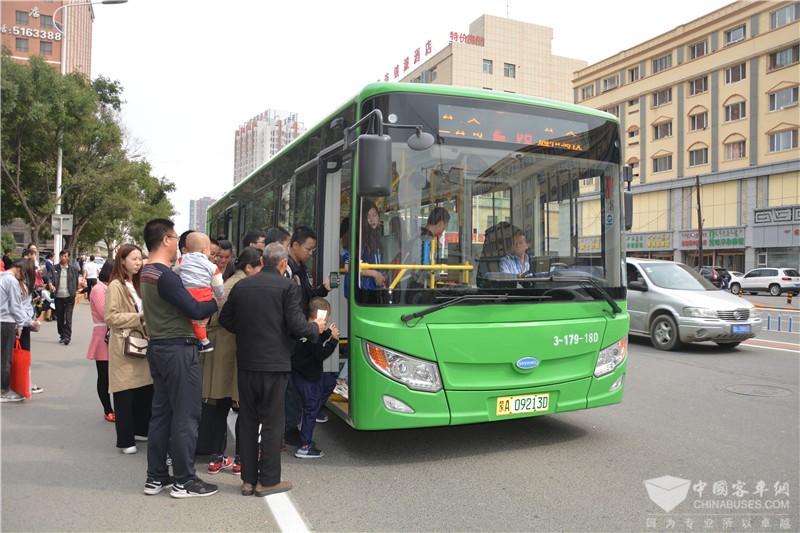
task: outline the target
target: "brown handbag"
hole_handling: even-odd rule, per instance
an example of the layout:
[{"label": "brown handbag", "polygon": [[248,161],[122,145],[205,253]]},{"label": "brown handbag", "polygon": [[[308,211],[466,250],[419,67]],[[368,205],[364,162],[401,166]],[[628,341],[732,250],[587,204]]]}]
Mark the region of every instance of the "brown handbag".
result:
[{"label": "brown handbag", "polygon": [[142,332],[136,329],[132,329],[127,332],[127,334],[123,334],[124,343],[123,346],[123,353],[128,356],[139,358],[146,358],[146,354],[148,346],[148,340]]}]

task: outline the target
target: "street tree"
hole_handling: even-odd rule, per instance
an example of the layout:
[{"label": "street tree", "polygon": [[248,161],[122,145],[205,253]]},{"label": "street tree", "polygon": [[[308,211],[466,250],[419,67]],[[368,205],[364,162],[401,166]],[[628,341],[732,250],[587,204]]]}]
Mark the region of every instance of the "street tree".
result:
[{"label": "street tree", "polygon": [[[51,215],[55,212],[57,152],[60,143],[63,149],[61,211],[73,214],[73,232],[66,247],[75,253],[79,245],[90,247],[100,239],[118,242],[136,225],[142,212],[155,212],[156,216],[172,216],[174,210],[166,195],[174,190],[174,185],[166,179],[152,176],[149,162],[126,153],[118,115],[122,105],[122,88],[118,82],[99,77],[92,82],[78,72],[62,76],[39,56],[33,56],[26,65],[12,61],[6,48],[2,54],[2,170],[2,221],[7,222],[18,215],[31,225],[35,241],[49,233]],[[116,228],[120,232],[116,235],[108,228]]]}]

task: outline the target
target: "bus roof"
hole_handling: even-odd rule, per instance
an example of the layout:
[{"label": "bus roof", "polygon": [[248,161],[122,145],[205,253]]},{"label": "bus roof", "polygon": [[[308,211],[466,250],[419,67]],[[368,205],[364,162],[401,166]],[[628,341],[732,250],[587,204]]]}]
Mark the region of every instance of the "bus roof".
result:
[{"label": "bus roof", "polygon": [[461,97],[533,105],[594,116],[619,123],[618,118],[611,114],[596,109],[556,100],[514,93],[448,85],[432,84],[385,82],[375,82],[367,85],[351,98],[343,103],[327,116],[254,170],[209,207],[214,208],[218,202],[228,201],[228,197],[249,181],[251,177],[257,174],[285,151],[291,150],[292,145],[326,126],[355,101],[362,101],[374,96],[390,93],[414,93]]}]

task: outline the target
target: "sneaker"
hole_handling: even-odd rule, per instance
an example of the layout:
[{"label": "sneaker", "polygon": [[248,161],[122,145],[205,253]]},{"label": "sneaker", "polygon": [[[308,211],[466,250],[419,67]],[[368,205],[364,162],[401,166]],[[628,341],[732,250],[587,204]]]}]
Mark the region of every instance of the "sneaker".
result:
[{"label": "sneaker", "polygon": [[116,413],[112,412],[105,415],[104,418],[107,421],[113,423],[115,422],[115,414]]},{"label": "sneaker", "polygon": [[64,338],[63,344],[65,345],[69,345],[71,340],[72,339],[67,338],[65,340]]},{"label": "sneaker", "polygon": [[154,495],[159,493],[163,490],[171,488],[173,485],[174,481],[172,477],[168,477],[166,480],[162,481],[152,477],[148,477],[145,484],[144,493],[148,495]]},{"label": "sneaker", "polygon": [[324,453],[319,449],[313,446],[306,445],[308,446],[298,446],[295,452],[295,457],[300,458],[319,458],[324,457]]},{"label": "sneaker", "polygon": [[126,454],[134,454],[138,451],[135,445],[130,447],[125,448],[121,448],[121,453]]},{"label": "sneaker", "polygon": [[329,418],[327,414],[321,414],[316,417],[316,423],[324,423],[328,422]]},{"label": "sneaker", "polygon": [[0,402],[17,402],[25,400],[25,398],[14,391],[10,389],[2,392],[0,396]]},{"label": "sneaker", "polygon": [[258,497],[263,497],[271,495],[288,491],[292,489],[293,485],[291,482],[283,481],[273,486],[262,486],[260,483],[256,485],[255,490],[255,495]]},{"label": "sneaker", "polygon": [[59,344],[63,344],[65,339],[64,338],[60,338],[59,342],[58,340]]},{"label": "sneaker", "polygon": [[345,399],[349,399],[349,392],[347,383],[342,383],[336,385],[333,392],[337,394]]},{"label": "sneaker", "polygon": [[212,457],[211,461],[208,466],[208,473],[212,475],[218,474],[222,470],[232,468],[235,461],[231,457],[217,455]]},{"label": "sneaker", "polygon": [[194,478],[182,483],[174,482],[170,495],[175,498],[184,498],[209,496],[215,494],[218,490],[217,485],[204,483],[200,478]]},{"label": "sneaker", "polygon": [[205,341],[199,341],[199,347],[198,352],[201,353],[205,353],[210,352],[214,350],[213,344],[207,339],[203,340]]},{"label": "sneaker", "polygon": [[148,437],[146,436],[135,435],[134,438],[135,441],[146,442],[148,439]]},{"label": "sneaker", "polygon": [[43,392],[43,388],[40,387],[34,384],[32,385],[31,386],[31,394],[39,394]]},{"label": "sneaker", "polygon": [[232,474],[235,475],[241,475],[241,467],[240,456],[236,455],[234,459],[233,465],[232,468]]}]

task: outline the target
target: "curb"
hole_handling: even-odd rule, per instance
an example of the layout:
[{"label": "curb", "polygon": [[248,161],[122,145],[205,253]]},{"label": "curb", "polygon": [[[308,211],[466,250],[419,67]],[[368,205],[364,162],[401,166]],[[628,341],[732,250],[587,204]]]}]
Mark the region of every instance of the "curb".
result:
[{"label": "curb", "polygon": [[761,304],[754,303],[753,305],[757,308],[766,309],[780,310],[785,311],[798,311],[798,309],[796,309],[789,307],[783,307],[769,306]]}]

